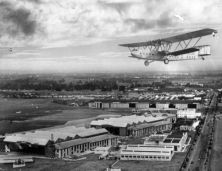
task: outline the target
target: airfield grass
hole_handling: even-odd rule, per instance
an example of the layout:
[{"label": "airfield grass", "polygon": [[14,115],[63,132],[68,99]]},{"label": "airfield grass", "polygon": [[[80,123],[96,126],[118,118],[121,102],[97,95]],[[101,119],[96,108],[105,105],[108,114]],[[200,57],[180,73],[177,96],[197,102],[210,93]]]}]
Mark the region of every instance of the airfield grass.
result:
[{"label": "airfield grass", "polygon": [[[25,171],[31,170],[40,171],[53,171],[57,170],[68,171],[72,170],[75,171],[103,171],[107,168],[111,166],[115,161],[116,160],[98,160],[98,155],[92,154],[86,156],[87,158],[86,160],[74,161],[66,161],[58,159],[35,159],[34,163],[27,163],[26,167],[21,169]],[[121,161],[121,160],[116,163],[114,167],[119,168],[120,168],[124,171],[178,171],[180,167],[185,156],[185,153],[176,153],[171,161]],[[2,165],[0,163],[0,168],[4,169],[8,169],[12,168],[12,164],[8,164]]]},{"label": "airfield grass", "polygon": [[[31,170],[40,171],[58,171],[56,170],[69,171],[71,170],[76,171],[103,171],[116,161],[114,160],[98,160],[98,156],[100,155],[89,154],[91,155],[87,155],[85,160],[73,161],[66,161],[58,159],[35,159],[34,163],[27,163],[26,167],[22,168],[23,171],[33,171]],[[0,168],[8,170],[12,169],[12,165],[10,164],[0,164]]]},{"label": "airfield grass", "polygon": [[53,103],[50,99],[20,99],[4,98],[0,98],[0,135],[8,133],[23,131],[48,127],[57,125],[64,124],[69,121],[72,121],[72,125],[80,126],[84,126],[87,124],[98,115],[108,115],[122,114],[125,112],[117,112],[119,111],[112,112],[104,110],[89,109],[88,107],[84,107],[76,108],[70,106]]},{"label": "airfield grass", "polygon": [[51,99],[22,99],[4,98],[0,98],[0,119],[3,120],[15,120],[19,121],[24,120],[35,117],[40,116],[48,115],[58,113],[62,111],[60,110],[65,110],[72,109],[72,107],[58,104],[54,103],[51,102]]}]

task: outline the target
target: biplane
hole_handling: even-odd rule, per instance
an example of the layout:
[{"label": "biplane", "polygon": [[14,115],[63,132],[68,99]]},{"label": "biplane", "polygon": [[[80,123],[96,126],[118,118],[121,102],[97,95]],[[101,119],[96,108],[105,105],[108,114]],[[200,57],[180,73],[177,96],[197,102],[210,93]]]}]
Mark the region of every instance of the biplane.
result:
[{"label": "biplane", "polygon": [[201,38],[204,36],[212,35],[214,37],[217,32],[217,30],[206,28],[207,29],[202,29],[200,30],[182,34],[166,38],[143,42],[124,44],[120,44],[120,46],[127,47],[128,47],[131,54],[129,57],[135,58],[140,60],[144,60],[144,65],[147,66],[151,63],[155,61],[163,61],[165,65],[166,64],[168,64],[170,60],[171,61],[194,60],[200,59],[204,60],[206,55],[207,56],[211,55],[210,50],[210,45],[197,45]]}]

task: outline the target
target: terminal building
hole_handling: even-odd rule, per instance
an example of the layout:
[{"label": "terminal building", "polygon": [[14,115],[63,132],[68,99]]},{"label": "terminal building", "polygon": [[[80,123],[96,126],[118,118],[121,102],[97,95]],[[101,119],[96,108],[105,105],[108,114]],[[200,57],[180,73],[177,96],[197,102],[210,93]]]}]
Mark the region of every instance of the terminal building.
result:
[{"label": "terminal building", "polygon": [[117,136],[110,135],[107,130],[103,128],[101,129],[90,128],[70,126],[62,125],[64,126],[60,126],[35,130],[16,133],[6,134],[3,141],[5,145],[5,149],[8,151],[17,151],[29,153],[35,153],[49,157],[54,158],[54,157],[61,158],[67,157],[72,154],[78,153],[82,153],[86,151],[91,150],[99,146],[109,146],[116,145],[117,141]]},{"label": "terminal building", "polygon": [[100,128],[104,128],[114,135],[125,136],[147,136],[152,134],[156,132],[171,130],[172,126],[172,125],[176,120],[176,115],[172,114],[158,113],[154,113],[156,114],[149,114],[145,115],[145,114],[140,116],[136,115],[122,116],[117,118],[113,118],[105,119],[95,120],[90,123],[91,127]]},{"label": "terminal building", "polygon": [[120,151],[120,159],[123,160],[146,160],[165,161],[170,161],[172,158],[175,152],[184,152],[186,148],[190,141],[190,139],[188,139],[187,133],[177,132],[178,133],[164,134],[154,134],[145,139],[144,144],[137,144],[123,145]]},{"label": "terminal building", "polygon": [[127,145],[121,148],[120,153],[120,160],[147,160],[164,161],[170,161],[172,158],[174,154],[174,151],[172,146],[151,145],[149,145],[139,144],[137,145]]}]

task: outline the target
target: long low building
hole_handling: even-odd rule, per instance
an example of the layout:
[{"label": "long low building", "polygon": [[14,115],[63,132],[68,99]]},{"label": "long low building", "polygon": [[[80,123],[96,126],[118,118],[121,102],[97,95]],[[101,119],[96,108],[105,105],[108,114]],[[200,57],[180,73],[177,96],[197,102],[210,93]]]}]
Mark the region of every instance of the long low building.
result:
[{"label": "long low building", "polygon": [[117,109],[159,109],[183,109],[192,108],[199,109],[203,106],[200,101],[185,100],[167,101],[153,101],[135,100],[130,100],[132,101],[126,100],[115,101],[107,100],[109,101],[103,100],[100,101],[92,101],[88,103],[89,108],[106,109],[112,108]]},{"label": "long low building", "polygon": [[121,148],[120,153],[120,159],[123,160],[149,160],[170,161],[172,158],[174,154],[174,151],[173,146],[167,146],[153,145],[149,145],[140,144],[136,145],[126,145],[126,146]]},{"label": "long low building", "polygon": [[26,152],[36,153],[50,157],[67,157],[67,155],[71,154],[68,149],[71,147],[73,148],[73,153],[80,153],[85,151],[90,150],[98,146],[103,146],[114,145],[117,141],[117,137],[110,135],[106,129],[100,129],[80,127],[70,126],[64,125],[60,126],[35,130],[16,133],[10,134],[6,134],[4,140],[5,145],[5,149],[13,151],[17,151]]},{"label": "long low building", "polygon": [[56,157],[59,158],[66,158],[72,155],[83,153],[86,151],[93,150],[98,147],[107,147],[116,146],[117,144],[117,136],[116,136],[109,134],[103,134],[105,135],[96,136],[88,138],[83,138],[66,141],[58,143],[55,144],[56,153]]},{"label": "long low building", "polygon": [[143,115],[139,116],[137,115],[121,116],[123,117],[105,119],[95,120],[90,123],[91,127],[101,128],[105,128],[111,133],[115,135],[126,136],[145,136],[161,131],[171,130],[172,126],[172,125],[176,120],[176,115],[172,114],[171,114],[155,113],[157,114]]},{"label": "long low building", "polygon": [[202,116],[201,112],[197,112],[196,109],[187,109],[185,110],[178,110],[177,113],[177,117],[179,118],[183,118],[194,119]]}]

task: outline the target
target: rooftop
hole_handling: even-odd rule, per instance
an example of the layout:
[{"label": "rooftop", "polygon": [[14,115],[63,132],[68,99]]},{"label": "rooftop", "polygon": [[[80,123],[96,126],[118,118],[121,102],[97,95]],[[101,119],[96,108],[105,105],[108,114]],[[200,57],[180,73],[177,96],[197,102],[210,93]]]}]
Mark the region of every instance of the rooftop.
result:
[{"label": "rooftop", "polygon": [[153,123],[159,121],[163,121],[168,118],[170,117],[174,117],[176,115],[170,114],[166,114],[159,113],[151,115],[144,116],[146,115],[137,116],[139,115],[134,115],[124,116],[117,118],[111,118],[99,120],[95,120],[90,123],[91,126],[96,126],[109,125],[115,127],[126,127],[130,125],[136,124],[149,123]]},{"label": "rooftop", "polygon": [[19,133],[7,134],[5,137],[4,141],[7,142],[23,142],[32,144],[45,145],[47,144],[49,140],[55,141],[55,142],[59,139],[65,139],[68,137],[74,138],[77,137],[85,137],[94,136],[100,134],[108,133],[109,132],[105,129],[86,128],[84,127],[67,126],[64,126],[60,127],[53,127],[46,129],[42,129],[30,131],[23,132]]},{"label": "rooftop", "polygon": [[62,149],[70,147],[75,145],[87,143],[97,142],[100,141],[112,138],[115,138],[116,136],[109,134],[102,134],[104,135],[93,136],[95,137],[84,138],[76,139],[62,142],[58,143],[55,144],[56,149]]}]

